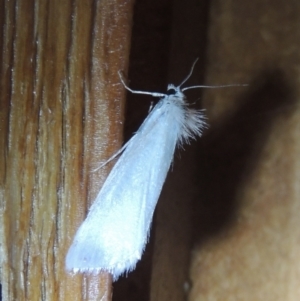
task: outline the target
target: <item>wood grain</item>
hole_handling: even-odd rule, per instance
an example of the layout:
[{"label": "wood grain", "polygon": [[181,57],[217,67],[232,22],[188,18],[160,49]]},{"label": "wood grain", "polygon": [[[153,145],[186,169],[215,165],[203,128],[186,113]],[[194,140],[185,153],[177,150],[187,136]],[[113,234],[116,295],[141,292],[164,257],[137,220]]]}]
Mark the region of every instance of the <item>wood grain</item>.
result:
[{"label": "wood grain", "polygon": [[108,158],[122,143],[124,100],[125,93],[117,74],[118,70],[127,70],[129,52],[133,1],[4,1],[1,23],[3,29],[1,41],[2,56],[1,77],[1,144],[0,148],[1,180],[1,279],[3,300],[111,300],[111,279],[109,275],[95,276],[72,275],[64,271],[64,258],[76,230],[86,215],[88,208],[95,197],[107,174],[109,167],[93,172],[100,163]]}]

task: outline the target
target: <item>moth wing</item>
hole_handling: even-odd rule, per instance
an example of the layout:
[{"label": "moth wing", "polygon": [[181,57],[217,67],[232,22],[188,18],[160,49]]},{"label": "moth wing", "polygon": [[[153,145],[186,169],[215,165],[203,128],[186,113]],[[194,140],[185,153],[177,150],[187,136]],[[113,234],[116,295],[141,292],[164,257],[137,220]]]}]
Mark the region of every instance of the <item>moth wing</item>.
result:
[{"label": "moth wing", "polygon": [[109,175],[92,206],[86,219],[78,230],[66,258],[66,266],[68,270],[97,272],[104,271],[110,272],[116,280],[122,273],[130,271],[135,268],[136,262],[140,259],[146,244],[154,210],[173,157],[180,127],[168,109],[169,104],[164,103],[162,99],[149,115],[137,133],[132,137],[123,153]]}]

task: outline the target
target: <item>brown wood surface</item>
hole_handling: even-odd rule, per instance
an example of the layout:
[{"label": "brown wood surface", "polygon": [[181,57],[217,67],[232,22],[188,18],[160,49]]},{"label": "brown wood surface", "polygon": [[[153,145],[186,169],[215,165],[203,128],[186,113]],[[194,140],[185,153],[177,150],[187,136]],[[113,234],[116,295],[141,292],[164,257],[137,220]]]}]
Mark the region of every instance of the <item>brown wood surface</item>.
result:
[{"label": "brown wood surface", "polygon": [[[154,0],[136,2],[129,78],[132,89],[164,92],[167,83],[179,84],[186,75],[193,61],[199,57],[193,76],[186,85],[248,83],[248,87],[217,90],[191,90],[186,94],[193,107],[205,108],[210,127],[199,140],[177,152],[159,202],[146,252],[134,271],[114,284],[114,300],[164,301],[237,300],[281,300],[298,301],[300,297],[299,238],[299,183],[300,123],[298,82],[300,57],[299,6],[296,1],[240,1]],[[64,257],[78,227],[84,218],[90,205],[112,166],[93,172],[98,165],[118,149],[122,142],[124,92],[117,75],[118,69],[127,71],[133,1],[77,1],[18,1],[4,1],[0,2],[1,41],[0,162],[1,231],[0,235],[1,277],[3,300],[100,300],[111,299],[111,278],[107,275],[91,277],[73,276],[64,272]],[[148,114],[149,101],[139,95],[129,95],[125,135],[128,139]]]},{"label": "brown wood surface", "polygon": [[85,217],[88,209],[102,184],[111,165],[96,171],[92,171],[115,152],[122,144],[124,100],[125,94],[117,73],[118,69],[127,72],[130,42],[133,1],[114,0],[88,1],[1,1],[1,47],[0,154],[0,182],[1,212],[0,243],[2,300],[65,300],[111,300],[111,279],[109,275],[93,276],[73,275],[65,271],[64,264],[65,256],[76,230]]},{"label": "brown wood surface", "polygon": [[276,301],[284,300],[295,301],[300,299],[300,246],[299,242],[300,230],[300,156],[300,91],[299,87],[300,41],[300,4],[294,1],[211,1],[208,32],[206,84],[217,83],[250,83],[247,89],[205,90],[203,106],[206,110],[211,127],[204,138],[201,159],[203,163],[199,165],[199,182],[198,215],[194,240],[195,246],[192,258],[190,275],[192,284],[189,301],[227,300]]}]

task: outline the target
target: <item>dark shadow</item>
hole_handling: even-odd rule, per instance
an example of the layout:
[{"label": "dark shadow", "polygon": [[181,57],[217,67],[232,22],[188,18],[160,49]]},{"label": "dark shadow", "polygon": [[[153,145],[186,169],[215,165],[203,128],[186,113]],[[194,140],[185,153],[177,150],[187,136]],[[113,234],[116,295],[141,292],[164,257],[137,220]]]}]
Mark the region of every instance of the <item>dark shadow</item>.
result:
[{"label": "dark shadow", "polygon": [[[202,82],[204,71],[207,27],[209,6],[209,1],[188,1],[183,4],[188,12],[192,13],[189,22],[183,21],[178,21],[174,12],[174,4],[175,0],[155,0],[151,1],[137,1],[135,5],[133,23],[131,50],[128,76],[128,83],[131,88],[137,90],[166,93],[167,84],[175,80],[174,84],[179,84],[185,77],[188,73],[194,60],[199,56],[199,60],[195,69],[195,72],[187,85],[198,84]],[[155,217],[151,228],[150,239],[140,262],[138,262],[136,270],[123,277],[113,284],[113,301],[123,300],[121,301],[132,300],[146,301],[150,299],[150,287],[152,268],[152,256],[154,248],[155,234]],[[151,101],[155,104],[159,100],[150,97],[127,93],[125,129],[124,132],[124,141],[128,141],[132,135],[137,130],[148,114]],[[181,47],[184,51],[174,56],[174,51],[171,46],[179,48],[171,42],[174,37],[174,29],[172,27],[176,21],[181,32],[188,33],[189,38],[187,43]],[[193,28],[187,28],[186,23],[193,24]],[[194,5],[196,3],[198,7],[195,11]],[[170,69],[169,62],[174,67]],[[192,57],[187,58],[188,52]],[[177,15],[182,12],[177,10]],[[185,47],[190,50],[185,52]],[[185,273],[188,274],[188,266]],[[175,35],[179,34],[176,29]],[[200,94],[195,94],[198,98]],[[187,65],[184,60],[188,61]]]},{"label": "dark shadow", "polygon": [[273,124],[279,115],[290,113],[295,106],[296,98],[282,71],[277,70],[263,72],[247,89],[245,93],[241,95],[237,101],[240,105],[233,114],[210,129],[204,137],[199,142],[199,157],[198,190],[199,196],[195,203],[194,218],[194,225],[195,243],[199,244],[207,238],[217,235],[236,223],[239,204],[236,196],[237,190],[249,176],[254,169]]}]

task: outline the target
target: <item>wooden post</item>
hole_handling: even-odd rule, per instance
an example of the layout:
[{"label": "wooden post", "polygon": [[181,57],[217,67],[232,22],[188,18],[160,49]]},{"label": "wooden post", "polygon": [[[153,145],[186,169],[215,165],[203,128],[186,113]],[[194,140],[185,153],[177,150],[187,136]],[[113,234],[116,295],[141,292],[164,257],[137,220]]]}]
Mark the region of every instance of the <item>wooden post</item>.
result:
[{"label": "wooden post", "polygon": [[64,262],[66,253],[77,229],[85,217],[89,208],[107,175],[109,167],[94,171],[99,164],[111,156],[122,144],[124,100],[125,92],[118,76],[118,69],[127,72],[130,40],[133,0],[69,1],[5,1],[1,8],[2,48],[0,119],[0,185],[1,210],[0,243],[2,300],[58,300],[111,300],[111,275],[92,276],[72,275],[65,271]]}]

